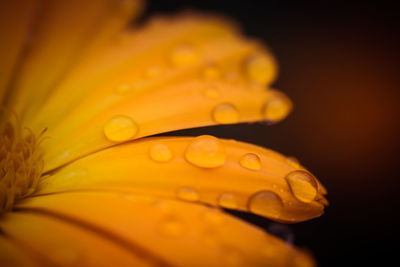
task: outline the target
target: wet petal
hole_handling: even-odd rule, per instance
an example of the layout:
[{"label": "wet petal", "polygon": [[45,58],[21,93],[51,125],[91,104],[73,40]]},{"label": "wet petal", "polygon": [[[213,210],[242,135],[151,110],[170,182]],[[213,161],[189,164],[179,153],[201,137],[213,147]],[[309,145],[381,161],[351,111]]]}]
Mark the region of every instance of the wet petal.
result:
[{"label": "wet petal", "polygon": [[18,64],[18,59],[23,52],[23,47],[27,40],[27,35],[30,29],[31,23],[37,10],[37,4],[38,0],[22,0],[18,1],[2,1],[0,4],[0,34],[1,38],[0,55],[1,60],[0,63],[0,102],[3,106],[3,98],[5,96],[8,83],[11,81],[13,72]]},{"label": "wet petal", "polygon": [[[43,194],[75,190],[117,190],[139,192],[151,195],[168,197],[205,203],[212,205],[252,212],[275,220],[289,222],[301,221],[320,216],[324,210],[322,188],[317,180],[299,164],[294,166],[288,158],[273,151],[252,145],[230,140],[224,140],[209,136],[201,136],[196,138],[168,137],[148,138],[110,148],[78,160],[61,169],[42,181],[41,188],[36,194]],[[161,158],[168,158],[164,161],[157,160],[157,156]],[[154,151],[155,146],[164,148]],[[163,155],[167,151],[167,156]]]},{"label": "wet petal", "polygon": [[15,82],[11,85],[13,94],[9,102],[10,107],[25,120],[29,120],[53,88],[63,80],[73,66],[85,53],[95,51],[99,45],[121,30],[132,16],[139,8],[141,1],[135,0],[89,0],[85,1],[75,0],[60,0],[56,1],[37,1],[38,8],[33,21],[29,26],[30,30],[29,43],[24,49],[23,57],[19,68],[16,72]]},{"label": "wet petal", "polygon": [[[131,194],[91,192],[77,192],[35,197],[17,206],[17,212],[29,212],[34,216],[48,216],[50,220],[63,220],[77,227],[84,225],[87,229],[96,228],[99,235],[110,235],[124,244],[134,252],[145,251],[160,263],[176,266],[301,266],[314,266],[313,261],[305,254],[296,250],[291,246],[249,224],[224,213],[219,210],[200,205],[173,200],[156,198]],[[9,224],[5,228],[6,232],[15,227]],[[51,239],[44,230],[45,239]],[[41,228],[38,220],[35,226]]]},{"label": "wet petal", "polygon": [[[270,67],[276,68],[275,61],[268,51],[258,43],[246,39],[238,34],[236,28],[219,18],[189,14],[171,19],[155,19],[139,30],[125,33],[121,36],[122,40],[113,40],[80,63],[74,70],[54,91],[46,101],[33,121],[27,125],[37,133],[48,127],[47,135],[52,138],[43,143],[47,170],[57,167],[69,161],[114,144],[150,135],[179,129],[227,123],[250,122],[265,120],[276,122],[285,117],[290,110],[291,104],[282,93],[272,90],[264,90],[264,85],[246,74],[248,58],[256,55],[271,59],[271,66],[263,69],[268,72]],[[136,134],[117,141],[104,134],[104,127],[116,116],[123,116],[135,122],[138,128]],[[285,106],[277,116],[272,117],[268,103],[277,98],[287,100],[279,102]],[[276,110],[277,105],[271,105]]]},{"label": "wet petal", "polygon": [[154,262],[151,258],[147,259],[141,255],[131,250],[126,246],[117,241],[110,236],[99,234],[95,229],[89,228],[84,225],[77,225],[55,217],[29,212],[13,212],[5,215],[0,222],[0,226],[7,237],[26,251],[21,257],[26,258],[28,251],[37,258],[41,260],[43,265],[48,266],[151,266]]}]

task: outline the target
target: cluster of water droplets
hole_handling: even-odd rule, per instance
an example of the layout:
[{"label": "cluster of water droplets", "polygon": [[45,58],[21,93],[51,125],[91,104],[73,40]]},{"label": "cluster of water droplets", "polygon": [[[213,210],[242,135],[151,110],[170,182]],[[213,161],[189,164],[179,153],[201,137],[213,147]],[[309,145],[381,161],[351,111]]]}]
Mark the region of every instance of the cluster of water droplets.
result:
[{"label": "cluster of water droplets", "polygon": [[[196,167],[210,170],[224,166],[227,160],[227,153],[223,143],[216,137],[204,135],[193,139],[187,146],[184,152],[184,157],[187,162]],[[290,191],[297,200],[303,203],[309,203],[315,200],[318,193],[318,185],[316,180],[313,175],[303,170],[295,170],[290,172],[284,177]],[[278,192],[274,192],[269,190],[261,190],[249,196],[247,207],[250,212],[268,217],[279,218],[284,209],[284,202]],[[149,157],[154,161],[158,163],[166,163],[171,161],[175,157],[171,149],[167,144],[157,142],[150,147],[149,152]],[[249,171],[260,171],[266,166],[263,166],[259,155],[252,153],[244,153],[238,162],[241,167]],[[176,189],[176,198],[188,201],[201,201],[201,189],[196,189],[192,187],[183,186]],[[221,192],[217,200],[218,205],[224,208],[235,209],[239,207],[238,200],[234,193],[228,192]],[[296,160],[292,158],[287,158],[287,162],[293,166],[301,167]],[[274,191],[278,191],[276,187]]]},{"label": "cluster of water droplets", "polygon": [[[244,58],[242,64],[243,74],[249,84],[257,84],[261,86],[266,85],[272,81],[275,75],[275,63],[273,59],[270,55],[256,52]],[[124,115],[116,115],[107,122],[104,127],[104,133],[107,139],[113,142],[121,142],[132,139],[135,137],[139,130],[139,125],[135,122],[134,118]],[[239,79],[239,73],[231,72],[225,73],[215,64],[205,63],[200,72],[200,76],[205,82],[205,87],[202,91],[204,96],[207,98],[216,100],[222,96],[216,85],[208,82],[224,79],[228,82]],[[276,122],[284,118],[290,112],[291,106],[291,102],[284,94],[274,91],[268,98],[260,111],[260,119],[270,122]],[[169,61],[172,68],[177,68],[200,62],[201,57],[198,50],[194,45],[183,43],[171,49],[169,57]],[[236,107],[234,103],[224,102],[223,100],[210,111],[210,116],[213,121],[219,124],[231,124],[240,122],[240,110]],[[154,65],[145,69],[143,74],[146,79],[151,79],[161,75],[167,70],[163,66]],[[140,82],[137,84],[121,83],[117,88],[117,92],[124,94],[140,87]]]}]

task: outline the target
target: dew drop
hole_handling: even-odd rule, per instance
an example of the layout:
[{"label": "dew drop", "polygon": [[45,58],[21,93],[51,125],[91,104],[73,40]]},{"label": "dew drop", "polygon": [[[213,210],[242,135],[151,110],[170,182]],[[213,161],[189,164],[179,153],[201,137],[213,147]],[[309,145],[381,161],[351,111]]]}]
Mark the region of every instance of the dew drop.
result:
[{"label": "dew drop", "polygon": [[207,135],[203,135],[195,138],[191,144],[190,143],[185,152],[185,157],[187,161],[196,166],[206,168],[213,168],[222,166],[226,160],[226,152],[224,147],[222,143],[216,138],[212,136]]},{"label": "dew drop", "polygon": [[205,97],[212,99],[218,98],[219,96],[219,91],[213,87],[209,87],[211,88],[206,88],[203,92]]},{"label": "dew drop", "polygon": [[206,67],[205,67],[203,71],[203,75],[204,79],[209,80],[215,80],[220,78],[221,74],[220,70],[215,66],[211,65]]},{"label": "dew drop", "polygon": [[176,47],[172,50],[170,58],[173,65],[178,66],[186,65],[191,63],[197,60],[199,56],[197,52],[195,50],[191,45],[186,44],[184,45],[180,45]]},{"label": "dew drop", "polygon": [[263,110],[262,109],[264,119],[271,122],[275,122],[279,121],[283,119],[288,115],[292,108],[292,104],[288,97],[281,93],[274,93],[266,102],[264,105]]},{"label": "dew drop", "polygon": [[237,202],[236,197],[231,193],[224,193],[222,194],[221,194],[218,200],[218,203],[221,207],[231,209],[236,209],[238,205]]},{"label": "dew drop", "polygon": [[163,144],[155,144],[151,147],[150,152],[150,158],[155,161],[158,162],[168,162],[171,160],[173,156],[171,151],[167,145]]},{"label": "dew drop", "polygon": [[275,63],[272,57],[264,54],[256,54],[248,57],[245,61],[245,70],[248,77],[251,81],[264,85],[271,83],[275,79],[276,73],[276,68]]},{"label": "dew drop", "polygon": [[188,187],[182,187],[177,190],[177,197],[180,199],[188,201],[195,201],[199,200],[199,196],[196,190],[192,188]]},{"label": "dew drop", "polygon": [[240,160],[240,165],[245,168],[251,170],[260,170],[261,168],[261,161],[258,155],[257,155],[253,153],[247,153],[249,154],[245,154]]},{"label": "dew drop", "polygon": [[237,110],[233,105],[228,103],[223,103],[225,104],[221,104],[214,108],[212,115],[215,122],[223,124],[228,124],[237,123],[239,120],[239,114]]},{"label": "dew drop", "polygon": [[128,140],[135,136],[138,130],[138,126],[136,124],[130,117],[118,115],[108,121],[104,127],[104,133],[107,139],[113,142],[120,142]]},{"label": "dew drop", "polygon": [[315,178],[309,173],[301,170],[297,170],[289,173],[286,177],[289,186],[294,196],[300,201],[307,203],[309,203],[313,201],[317,195],[317,183]]},{"label": "dew drop", "polygon": [[262,215],[263,216],[277,218],[281,215],[283,208],[283,204],[282,200],[276,193],[269,191],[260,191],[254,195],[250,198],[248,206],[250,211],[256,214]]},{"label": "dew drop", "polygon": [[182,236],[183,232],[184,234],[184,229],[183,225],[180,220],[179,220],[176,218],[166,218],[165,220],[161,222],[160,228],[161,234],[162,234],[167,237],[177,237]]}]

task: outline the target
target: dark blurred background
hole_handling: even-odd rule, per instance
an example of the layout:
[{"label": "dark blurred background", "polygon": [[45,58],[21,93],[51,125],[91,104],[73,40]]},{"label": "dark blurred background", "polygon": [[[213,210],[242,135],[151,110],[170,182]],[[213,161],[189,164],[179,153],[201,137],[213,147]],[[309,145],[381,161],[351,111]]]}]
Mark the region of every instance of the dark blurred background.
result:
[{"label": "dark blurred background", "polygon": [[[400,96],[399,81],[399,58],[400,37],[397,24],[398,9],[384,2],[348,2],[344,3],[329,1],[294,3],[282,1],[229,1],[225,0],[177,1],[149,1],[144,18],[155,13],[169,13],[187,8],[221,13],[229,16],[240,23],[247,35],[260,39],[268,44],[280,62],[280,75],[274,86],[284,91],[293,99],[295,106],[293,113],[283,122],[269,127],[261,124],[226,126],[180,131],[173,134],[191,135],[212,134],[221,137],[232,138],[257,144],[279,151],[287,155],[294,155],[328,187],[330,204],[322,218],[290,226],[296,245],[311,250],[321,266],[357,266],[374,263],[378,266],[385,266],[384,260],[395,258],[398,227],[397,214],[400,201],[399,187],[400,171],[398,162],[400,128],[398,112]],[[267,229],[271,227],[270,222],[256,216],[234,213],[239,216]],[[292,240],[292,235],[282,234]]]}]

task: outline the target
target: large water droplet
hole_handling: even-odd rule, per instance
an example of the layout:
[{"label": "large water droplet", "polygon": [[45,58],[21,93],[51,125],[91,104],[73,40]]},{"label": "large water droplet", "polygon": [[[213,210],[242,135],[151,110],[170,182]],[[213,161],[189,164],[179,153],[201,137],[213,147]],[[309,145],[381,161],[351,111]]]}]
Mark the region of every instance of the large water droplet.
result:
[{"label": "large water droplet", "polygon": [[154,161],[161,162],[167,162],[171,160],[173,156],[171,151],[167,145],[163,144],[155,144],[151,147],[150,152],[150,156]]},{"label": "large water droplet", "polygon": [[199,56],[197,52],[192,45],[185,44],[184,45],[180,45],[174,48],[171,53],[171,63],[177,66],[180,66],[189,64],[197,60]]},{"label": "large water droplet", "polygon": [[130,117],[119,115],[120,116],[116,116],[108,121],[105,125],[103,130],[105,135],[107,139],[113,142],[120,142],[128,140],[134,137],[136,134],[138,130],[138,126],[136,124]]},{"label": "large water droplet", "polygon": [[236,209],[238,205],[236,198],[233,193],[225,193],[221,194],[218,200],[218,203],[221,207],[231,209]]},{"label": "large water droplet", "polygon": [[199,196],[196,190],[192,188],[188,187],[182,187],[177,190],[177,197],[183,200],[190,201],[197,201],[199,198]]},{"label": "large water droplet", "polygon": [[261,161],[258,155],[251,153],[247,153],[249,154],[245,154],[240,160],[240,165],[245,168],[251,170],[260,170],[261,168]]},{"label": "large water droplet", "polygon": [[269,191],[260,191],[254,195],[250,198],[248,206],[250,211],[256,214],[258,214],[266,217],[279,218],[282,212],[283,208],[283,204],[282,200],[276,193]]},{"label": "large water droplet", "polygon": [[217,106],[213,111],[213,119],[218,123],[224,124],[228,124],[237,123],[239,120],[239,114],[237,110],[233,105],[228,103],[224,103]]},{"label": "large water droplet", "polygon": [[195,138],[191,144],[190,143],[185,152],[185,156],[186,160],[196,166],[206,168],[213,168],[222,166],[226,160],[226,154],[225,149],[222,143],[216,138],[212,136],[207,135],[203,135]]},{"label": "large water droplet", "polygon": [[317,183],[315,178],[309,173],[301,170],[297,170],[290,173],[285,177],[293,194],[297,199],[305,203],[309,203],[313,201],[317,195]]},{"label": "large water droplet", "polygon": [[272,57],[264,54],[256,54],[248,57],[245,62],[245,70],[248,77],[251,81],[261,84],[265,85],[271,83],[275,78],[276,74],[276,70],[275,63]]},{"label": "large water droplet", "polygon": [[164,236],[169,237],[177,237],[182,236],[182,235],[184,232],[184,228],[182,222],[176,218],[166,218],[165,220],[161,222],[160,229],[161,232]]},{"label": "large water droplet", "polygon": [[275,122],[279,121],[283,119],[288,115],[292,108],[292,104],[288,97],[281,93],[274,93],[266,102],[263,108],[263,115],[264,119],[271,122]]}]

